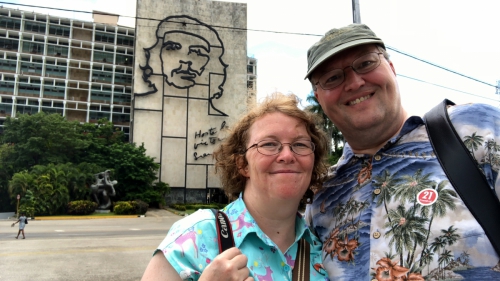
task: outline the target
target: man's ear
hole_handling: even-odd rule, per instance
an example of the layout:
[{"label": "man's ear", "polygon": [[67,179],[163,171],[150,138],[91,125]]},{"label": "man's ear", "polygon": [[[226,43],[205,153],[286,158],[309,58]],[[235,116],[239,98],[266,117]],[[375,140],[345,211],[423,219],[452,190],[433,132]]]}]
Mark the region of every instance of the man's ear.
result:
[{"label": "man's ear", "polygon": [[239,173],[242,175],[247,178],[249,177],[248,170],[248,165],[243,155],[239,155],[241,156],[236,156],[238,157],[236,160],[236,164],[238,168]]}]

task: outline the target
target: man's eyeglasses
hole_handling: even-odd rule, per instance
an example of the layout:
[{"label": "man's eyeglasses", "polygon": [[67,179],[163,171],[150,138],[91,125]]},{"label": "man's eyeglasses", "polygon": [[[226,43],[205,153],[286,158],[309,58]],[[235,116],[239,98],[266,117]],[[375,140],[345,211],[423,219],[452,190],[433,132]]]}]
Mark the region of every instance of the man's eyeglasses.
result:
[{"label": "man's eyeglasses", "polygon": [[315,85],[319,85],[323,90],[329,90],[334,88],[342,84],[345,79],[345,74],[344,70],[350,66],[353,70],[353,71],[359,74],[367,73],[377,68],[380,64],[380,56],[382,53],[371,52],[360,57],[353,61],[351,65],[346,67],[342,69],[333,69],[322,75],[318,81]]},{"label": "man's eyeglasses", "polygon": [[250,148],[256,147],[257,151],[261,154],[269,156],[276,155],[282,151],[284,145],[289,145],[292,152],[296,153],[294,154],[305,156],[313,153],[315,149],[315,146],[313,142],[304,140],[296,141],[292,143],[282,143],[278,141],[272,140],[263,140],[247,148],[244,152],[246,153]]}]

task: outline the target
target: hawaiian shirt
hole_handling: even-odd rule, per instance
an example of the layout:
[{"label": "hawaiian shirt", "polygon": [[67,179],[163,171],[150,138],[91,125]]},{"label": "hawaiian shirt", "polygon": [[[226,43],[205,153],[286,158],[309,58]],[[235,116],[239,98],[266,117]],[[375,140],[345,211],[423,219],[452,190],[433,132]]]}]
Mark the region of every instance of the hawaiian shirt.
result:
[{"label": "hawaiian shirt", "polygon": [[[322,245],[318,238],[312,234],[301,215],[297,214],[295,231],[296,235],[295,243],[283,254],[275,243],[261,230],[247,210],[241,194],[238,199],[226,206],[223,210],[228,216],[232,228],[235,245],[247,256],[250,275],[257,280],[275,281],[291,280],[293,268],[298,247],[298,242],[303,236],[310,245],[310,280],[329,280],[321,264],[321,253]],[[158,250],[162,251],[167,259],[180,275],[183,280],[198,280],[202,272],[219,253],[215,221],[215,217],[212,211],[208,209],[200,210],[177,222],[172,226],[163,242],[159,245]]]},{"label": "hawaiian shirt", "polygon": [[[324,244],[322,254],[324,266],[331,280],[458,280],[500,280],[500,265],[499,256],[495,251],[485,233],[448,180],[434,153],[422,117],[411,116],[405,123],[399,135],[392,139],[374,155],[356,155],[346,143],[343,155],[331,169],[322,189],[316,193],[313,203],[306,209],[306,217]],[[457,132],[485,175],[496,196],[500,197],[500,179],[498,175],[500,163],[500,113],[497,108],[482,104],[469,104],[448,108],[449,116]]]}]

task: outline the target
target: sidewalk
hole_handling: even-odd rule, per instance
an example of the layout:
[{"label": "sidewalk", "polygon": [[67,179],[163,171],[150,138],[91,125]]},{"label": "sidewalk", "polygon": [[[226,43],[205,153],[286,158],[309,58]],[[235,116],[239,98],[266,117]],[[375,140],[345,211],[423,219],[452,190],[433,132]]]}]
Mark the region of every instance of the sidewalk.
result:
[{"label": "sidewalk", "polygon": [[[116,219],[127,218],[150,217],[163,217],[175,215],[184,216],[184,213],[171,209],[166,210],[164,209],[154,209],[152,208],[147,211],[145,215],[98,215],[100,216],[93,215],[89,215],[75,216],[71,215],[49,216],[36,216],[34,219],[28,218],[28,220],[75,220],[98,219]],[[13,220],[17,220],[17,217],[10,217],[5,219]]]}]

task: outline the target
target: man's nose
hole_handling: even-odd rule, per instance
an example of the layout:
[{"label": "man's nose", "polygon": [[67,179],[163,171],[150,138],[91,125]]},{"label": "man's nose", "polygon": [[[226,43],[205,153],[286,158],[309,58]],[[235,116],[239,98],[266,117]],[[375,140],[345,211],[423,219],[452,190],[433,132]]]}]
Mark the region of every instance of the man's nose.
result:
[{"label": "man's nose", "polygon": [[361,74],[356,73],[352,67],[347,67],[344,71],[344,87],[346,91],[350,91],[355,90],[359,88],[364,85],[365,81],[364,80],[361,76]]}]

